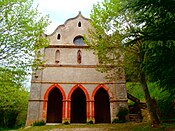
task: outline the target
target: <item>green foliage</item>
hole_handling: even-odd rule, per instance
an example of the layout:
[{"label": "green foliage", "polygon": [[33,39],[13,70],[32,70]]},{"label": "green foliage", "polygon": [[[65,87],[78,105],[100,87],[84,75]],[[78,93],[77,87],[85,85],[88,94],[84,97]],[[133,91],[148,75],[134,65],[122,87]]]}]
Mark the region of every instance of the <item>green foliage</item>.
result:
[{"label": "green foliage", "polygon": [[125,116],[128,114],[128,109],[125,107],[120,107],[118,112],[117,115],[118,117]]},{"label": "green foliage", "polygon": [[126,116],[128,115],[129,111],[126,107],[119,107],[119,109],[116,116],[119,118],[117,119],[115,119],[111,122],[114,123],[124,123],[128,120],[126,120]]},{"label": "green foliage", "polygon": [[[152,81],[158,82],[160,87],[166,90],[169,90],[170,93],[174,94],[175,90],[174,78],[175,68],[174,56],[175,48],[175,28],[174,24],[175,16],[175,0],[167,0],[166,2],[158,0],[128,0],[124,1],[118,0],[113,0],[105,1],[94,6],[91,15],[93,29],[90,33],[90,41],[93,45],[92,47],[103,63],[101,63],[105,65],[119,62],[118,61],[116,56],[112,61],[109,57],[115,55],[112,50],[110,51],[109,47],[114,46],[114,50],[119,49],[125,52],[125,65],[126,77],[128,81],[132,80],[139,81],[139,72],[142,71],[146,72],[146,78]],[[120,43],[125,46],[125,48],[121,47]]]},{"label": "green foliage", "polygon": [[127,114],[128,116],[129,110],[125,107],[120,107],[118,113],[117,112],[117,117],[120,118],[116,121],[119,123],[123,123],[127,121],[126,118]]},{"label": "green foliage", "polygon": [[[22,125],[24,124],[26,118],[27,108],[28,98],[28,94],[27,90],[23,87],[23,82],[25,78],[17,75],[22,75],[23,73],[22,72],[24,71],[16,70],[15,71],[4,68],[0,68],[1,71],[0,76],[0,117],[0,127],[9,127],[11,128],[15,126]],[[24,117],[19,117],[19,116],[23,116]],[[18,123],[17,121],[18,118]],[[20,122],[19,120],[20,118]]]},{"label": "green foliage", "polygon": [[31,66],[32,65],[32,61],[34,61],[34,56],[37,51],[43,47],[46,46],[47,40],[43,37],[41,35],[44,31],[49,22],[48,21],[48,17],[42,17],[37,10],[37,8],[32,7],[33,1],[34,0],[2,0],[4,1],[0,1],[0,23],[1,21],[0,28],[0,60],[1,66],[4,66],[14,68],[23,68],[27,66]]},{"label": "green foliage", "polygon": [[63,122],[63,124],[68,125],[69,125],[69,120],[68,122],[67,120]]},{"label": "green foliage", "polygon": [[[174,118],[175,116],[175,108],[173,103],[175,98],[173,97],[175,96],[171,96],[171,94],[167,91],[165,91],[161,88],[155,83],[148,83],[148,86],[151,97],[155,99],[157,101],[157,105],[159,110],[158,112],[160,116],[161,119],[167,119]],[[129,82],[126,84],[127,91],[134,96],[143,102],[145,102],[145,101],[142,89],[140,84],[139,83],[135,83]],[[131,102],[133,101],[129,101],[129,104],[135,104]]]},{"label": "green foliage", "polygon": [[[169,0],[165,2],[158,0],[128,0],[124,1],[120,0],[103,0],[105,1],[94,6],[91,16],[93,29],[90,32],[90,42],[92,45],[89,44],[96,53],[102,62],[102,68],[101,72],[105,72],[112,71],[115,75],[109,76],[115,80],[121,77],[116,75],[117,73],[120,74],[119,69],[121,68],[125,68],[127,81],[131,81],[140,82],[142,86],[149,111],[150,112],[152,121],[157,121],[159,124],[158,118],[151,102],[151,98],[147,86],[147,80],[159,83],[159,87],[169,91],[172,97],[175,91],[174,79],[175,67],[174,58],[175,28],[174,24],[175,18],[175,0]],[[103,68],[104,64],[107,68],[107,65],[115,65],[108,69]],[[121,60],[123,53],[124,55],[124,63],[120,64]],[[116,55],[120,50],[120,55]]]},{"label": "green foliage", "polygon": [[42,62],[37,58],[39,58],[38,51],[43,47],[47,46],[48,40],[42,35],[47,25],[49,24],[48,17],[46,16],[43,17],[37,10],[37,8],[33,7],[33,0],[4,0],[0,2],[0,60],[0,127],[10,127],[20,126],[25,124],[26,114],[27,112],[28,94],[27,90],[24,87],[24,81],[26,80],[26,76],[31,68],[31,67],[36,67]]},{"label": "green foliage", "polygon": [[158,82],[159,86],[164,89],[169,91],[172,95],[175,93],[174,75],[175,71],[174,52],[175,54],[175,26],[172,26],[175,24],[174,19],[175,21],[175,1],[173,0],[162,1],[158,0],[143,0],[145,1],[139,0],[132,0],[130,1],[128,0],[127,3],[125,10],[130,13],[133,17],[132,21],[135,25],[133,29],[129,31],[129,36],[133,36],[133,33],[135,38],[130,39],[130,44],[135,44],[134,42],[135,40],[139,40],[143,42],[143,46],[142,46],[145,51],[144,52],[144,58],[141,64],[142,69],[146,72],[146,74],[151,81],[155,81]]},{"label": "green foliage", "polygon": [[163,98],[159,99],[157,102],[160,112],[160,116],[162,120],[167,119],[175,119],[175,108],[174,103],[175,97],[167,96],[165,97],[164,95]]},{"label": "green foliage", "polygon": [[36,121],[31,125],[34,126],[43,126],[47,123],[43,120],[39,120],[41,121]]},{"label": "green foliage", "polygon": [[[148,92],[146,80],[145,73],[143,69],[143,62],[145,58],[145,50],[142,39],[141,34],[137,32],[141,29],[142,25],[136,23],[135,18],[135,13],[131,13],[127,6],[128,6],[128,1],[116,0],[110,0],[108,1],[106,0],[100,4],[94,6],[91,16],[93,29],[90,32],[90,38],[89,42],[91,47],[96,53],[100,59],[99,60],[103,62],[102,65],[102,72],[109,73],[110,70],[113,74],[108,77],[115,81],[122,79],[122,76],[124,73],[123,69],[130,69],[125,72],[130,74],[126,76],[132,76],[132,73],[135,73],[136,78],[142,85],[149,111],[151,115],[152,121],[159,123],[159,121],[154,109],[153,109],[149,92]],[[112,68],[109,68],[109,64],[110,66]],[[108,68],[103,68],[106,66]],[[133,59],[126,59],[131,58]]]},{"label": "green foliage", "polygon": [[[148,83],[148,86],[151,97],[157,99],[155,100],[162,99],[167,99],[170,94],[166,91],[164,91],[160,88],[158,86],[156,83],[150,83],[152,82]],[[144,96],[140,83],[128,82],[127,81],[126,86],[128,93],[132,94],[134,96],[143,102],[145,101]]]},{"label": "green foliage", "polygon": [[93,122],[94,121],[90,120],[86,123],[89,124],[93,124]]},{"label": "green foliage", "polygon": [[[98,71],[102,72],[103,73],[107,73],[106,78],[110,80],[122,79],[124,73],[123,66],[123,47],[121,41],[122,41],[122,37],[118,30],[116,28],[117,24],[115,18],[110,18],[112,17],[118,13],[118,12],[115,11],[111,12],[115,6],[116,9],[120,8],[120,4],[118,3],[114,6],[110,2],[104,1],[102,7],[100,3],[99,2],[96,6],[95,4],[94,7],[92,11],[91,18],[92,21],[90,21],[93,28],[89,30],[88,38],[85,40],[88,42],[86,42],[98,57],[99,62],[98,65]],[[117,1],[119,0],[113,0],[115,1],[113,2]],[[115,26],[112,24],[115,23]]]},{"label": "green foliage", "polygon": [[112,124],[119,123],[118,121],[120,120],[116,119],[113,119]]},{"label": "green foliage", "polygon": [[[146,58],[144,62],[144,69],[145,69],[147,74],[152,81],[157,81],[157,83],[163,90],[167,90],[172,96],[175,92],[175,85],[174,81],[175,79],[174,75],[175,71],[175,61],[174,63],[175,55],[175,41],[167,42],[163,42],[159,41],[158,43],[154,42],[150,42],[151,46],[150,45],[146,45],[150,47],[148,48],[146,54],[145,53]],[[150,64],[145,64],[148,63]],[[156,46],[153,46],[154,45]]]},{"label": "green foliage", "polygon": [[174,8],[175,10],[175,1],[173,0],[168,0],[164,1],[158,0],[143,0],[145,1],[139,0],[128,0],[127,3],[127,8],[126,8],[129,12],[133,14],[134,18],[134,22],[138,25],[140,25],[142,24],[140,31],[138,33],[142,34],[142,35],[145,40],[158,41],[164,41],[175,40],[175,36],[172,34],[175,34],[175,27],[172,25],[174,25],[175,13]]}]

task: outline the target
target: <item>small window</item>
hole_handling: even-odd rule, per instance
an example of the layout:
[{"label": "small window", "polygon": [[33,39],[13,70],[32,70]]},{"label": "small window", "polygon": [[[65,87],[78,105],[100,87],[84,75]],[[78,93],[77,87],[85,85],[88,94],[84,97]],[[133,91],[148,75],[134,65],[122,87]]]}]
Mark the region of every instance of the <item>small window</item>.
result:
[{"label": "small window", "polygon": [[77,55],[77,63],[80,64],[81,63],[82,55],[81,57],[81,52],[82,51],[78,50]]},{"label": "small window", "polygon": [[39,50],[38,53],[39,57],[41,54],[41,52]]},{"label": "small window", "polygon": [[81,27],[81,22],[79,22],[78,25],[78,27]]},{"label": "small window", "polygon": [[42,57],[41,52],[42,51],[38,51],[36,55],[36,56],[38,60],[41,59],[41,55]]},{"label": "small window", "polygon": [[82,46],[84,45],[84,38],[82,36],[78,36],[74,38],[73,42],[75,45]]},{"label": "small window", "polygon": [[60,41],[61,36],[59,33],[57,36],[58,41],[59,39]]},{"label": "small window", "polygon": [[60,51],[58,49],[55,53],[55,62],[58,63],[60,62]]}]

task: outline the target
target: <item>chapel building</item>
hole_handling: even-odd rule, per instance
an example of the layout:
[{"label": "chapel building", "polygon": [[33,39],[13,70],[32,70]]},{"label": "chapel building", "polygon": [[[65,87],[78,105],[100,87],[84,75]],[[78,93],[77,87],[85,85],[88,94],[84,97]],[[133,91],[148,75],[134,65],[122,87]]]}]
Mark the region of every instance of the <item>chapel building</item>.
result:
[{"label": "chapel building", "polygon": [[68,19],[63,25],[58,26],[54,32],[50,35],[45,35],[49,40],[49,45],[41,50],[40,51],[41,55],[43,55],[42,60],[45,61],[44,65],[38,70],[33,72],[31,83],[30,93],[28,107],[28,111],[26,125],[30,125],[36,121],[43,120],[47,123],[62,123],[66,122],[73,123],[85,123],[91,121],[95,123],[111,123],[116,117],[119,107],[128,107],[127,102],[127,93],[125,87],[125,76],[123,79],[110,82],[104,78],[106,74],[101,73],[96,70],[98,63],[98,58],[94,55],[93,50],[90,50],[88,46],[83,40],[84,35],[88,35],[88,30],[91,26],[88,19],[82,16],[81,11],[76,17]]}]

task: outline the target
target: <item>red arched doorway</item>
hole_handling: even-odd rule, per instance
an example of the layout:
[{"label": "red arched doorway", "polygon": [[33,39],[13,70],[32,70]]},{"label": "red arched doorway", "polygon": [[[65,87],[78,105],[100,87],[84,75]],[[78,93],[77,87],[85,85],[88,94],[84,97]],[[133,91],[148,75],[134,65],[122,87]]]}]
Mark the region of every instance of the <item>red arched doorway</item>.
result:
[{"label": "red arched doorway", "polygon": [[42,115],[43,119],[46,119],[46,122],[49,123],[62,123],[62,121],[65,117],[65,101],[66,97],[63,89],[58,84],[54,84],[48,88],[44,96],[43,111]]},{"label": "red arched doorway", "polygon": [[84,93],[81,88],[77,88],[72,94],[71,99],[71,123],[86,123],[87,116],[86,115],[86,97]]},{"label": "red arched doorway", "polygon": [[112,94],[110,93],[108,88],[103,85],[99,85],[99,87],[98,85],[92,94],[92,100],[94,100],[94,103],[92,105],[92,115],[95,119],[95,123],[111,123],[110,114],[110,97],[112,97]]},{"label": "red arched doorway", "polygon": [[49,94],[48,100],[47,113],[47,121],[45,122],[50,123],[62,123],[62,102],[63,98],[61,93],[59,89],[58,88],[54,88],[54,90],[53,88]]},{"label": "red arched doorway", "polygon": [[78,84],[74,86],[69,93],[68,98],[69,101],[68,106],[68,119],[70,119],[70,122],[73,123],[85,123],[88,121],[86,120],[90,118],[90,105],[89,101],[90,101],[89,95],[87,91],[81,84]]}]

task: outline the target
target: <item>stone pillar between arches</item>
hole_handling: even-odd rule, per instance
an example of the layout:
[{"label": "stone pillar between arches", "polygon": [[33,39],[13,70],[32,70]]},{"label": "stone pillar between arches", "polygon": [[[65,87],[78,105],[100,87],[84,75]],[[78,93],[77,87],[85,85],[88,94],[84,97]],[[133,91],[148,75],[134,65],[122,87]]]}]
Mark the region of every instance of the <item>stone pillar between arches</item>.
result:
[{"label": "stone pillar between arches", "polygon": [[91,117],[90,117],[94,124],[95,122],[95,117],[94,110],[95,112],[94,106],[94,102],[96,101],[92,100],[91,101]]},{"label": "stone pillar between arches", "polygon": [[87,120],[85,121],[89,122],[91,120],[90,111],[91,113],[90,108],[91,101],[86,101],[86,106],[87,112],[86,110]]},{"label": "stone pillar between arches", "polygon": [[69,100],[71,99],[67,100],[67,115],[66,119],[70,124],[70,116],[71,108],[70,110],[71,106],[70,108],[71,104],[71,100]]},{"label": "stone pillar between arches", "polygon": [[62,100],[63,105],[62,110],[62,123],[64,123],[66,118],[66,100]]}]

